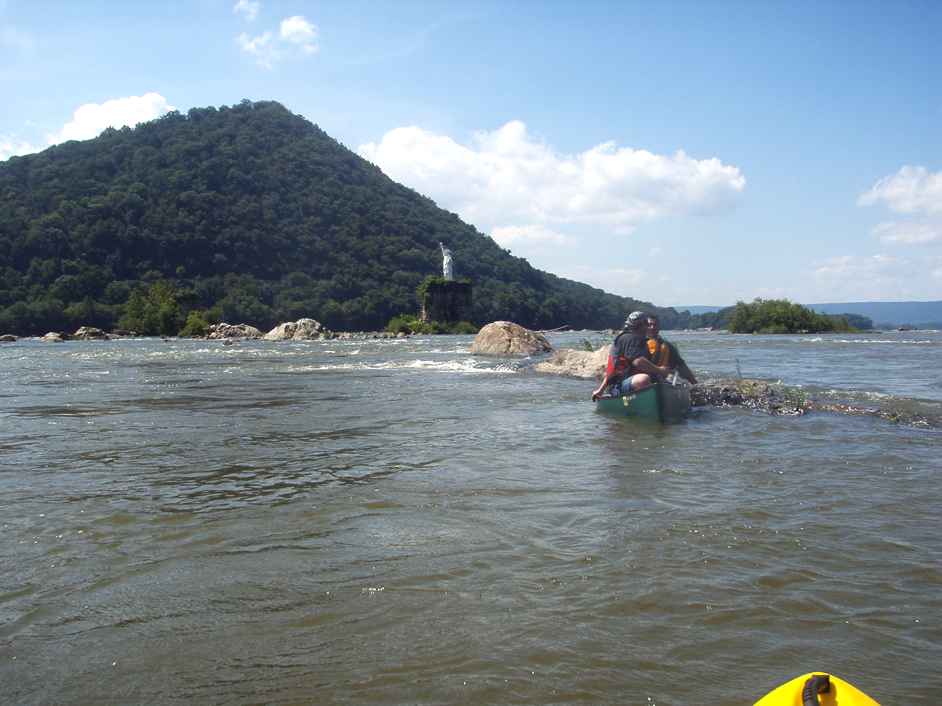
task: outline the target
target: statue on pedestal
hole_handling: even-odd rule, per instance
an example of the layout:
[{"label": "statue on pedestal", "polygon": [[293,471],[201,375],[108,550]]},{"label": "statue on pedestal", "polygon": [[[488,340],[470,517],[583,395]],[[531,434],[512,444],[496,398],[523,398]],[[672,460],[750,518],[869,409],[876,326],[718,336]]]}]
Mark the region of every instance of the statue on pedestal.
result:
[{"label": "statue on pedestal", "polygon": [[443,257],[443,277],[448,281],[453,281],[453,259],[451,250],[445,246],[442,242],[439,242]]}]

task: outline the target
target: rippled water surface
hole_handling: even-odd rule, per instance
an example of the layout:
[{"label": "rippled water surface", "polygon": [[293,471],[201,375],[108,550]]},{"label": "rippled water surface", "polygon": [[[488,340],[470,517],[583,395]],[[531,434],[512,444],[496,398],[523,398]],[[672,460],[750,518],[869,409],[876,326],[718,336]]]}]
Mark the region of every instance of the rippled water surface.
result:
[{"label": "rippled water surface", "polygon": [[[822,414],[778,418],[743,409],[697,409],[685,423],[666,427],[598,416],[588,398],[593,383],[535,374],[527,361],[471,358],[469,336],[401,340],[289,343],[134,340],[48,344],[24,340],[0,349],[0,704],[72,704],[749,704],[777,684],[808,670],[832,670],[888,705],[942,703],[942,432],[872,418]],[[942,415],[942,334],[913,331],[862,335],[751,337],[708,333],[669,333],[698,375],[757,377],[802,386],[810,395]],[[554,345],[575,347],[607,340],[592,332],[551,336]]]}]

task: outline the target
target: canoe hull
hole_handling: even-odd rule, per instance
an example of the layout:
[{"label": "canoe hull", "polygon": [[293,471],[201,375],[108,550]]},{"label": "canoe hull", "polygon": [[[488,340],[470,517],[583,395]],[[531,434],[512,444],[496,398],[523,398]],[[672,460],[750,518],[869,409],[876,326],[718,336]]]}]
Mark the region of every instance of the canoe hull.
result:
[{"label": "canoe hull", "polygon": [[633,394],[617,397],[601,397],[596,403],[596,409],[601,412],[614,415],[639,418],[670,423],[682,420],[690,410],[690,399],[689,388],[685,385],[658,384]]}]

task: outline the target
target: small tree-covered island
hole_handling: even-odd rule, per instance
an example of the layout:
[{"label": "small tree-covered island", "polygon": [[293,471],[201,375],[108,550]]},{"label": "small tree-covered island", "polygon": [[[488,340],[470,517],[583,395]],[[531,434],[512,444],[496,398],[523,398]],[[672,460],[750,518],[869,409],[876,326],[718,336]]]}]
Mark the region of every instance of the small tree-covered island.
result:
[{"label": "small tree-covered island", "polygon": [[723,310],[722,323],[731,333],[763,333],[761,334],[848,332],[872,328],[872,322],[865,317],[850,315],[824,315],[787,300],[767,300],[757,299],[751,304],[740,302],[733,307]]},{"label": "small tree-covered island", "polygon": [[[135,128],[109,129],[93,140],[64,143],[34,155],[12,158],[0,165],[0,334],[36,335],[87,326],[156,335],[202,335],[210,323],[246,322],[261,329],[310,316],[334,331],[469,332],[492,320],[511,320],[529,328],[611,328],[634,308],[657,312],[665,328],[713,325],[718,321],[612,294],[538,270],[425,197],[389,179],[381,171],[279,103],[242,101],[239,105],[174,112]],[[758,330],[793,330],[789,324],[778,325],[776,315]]]}]

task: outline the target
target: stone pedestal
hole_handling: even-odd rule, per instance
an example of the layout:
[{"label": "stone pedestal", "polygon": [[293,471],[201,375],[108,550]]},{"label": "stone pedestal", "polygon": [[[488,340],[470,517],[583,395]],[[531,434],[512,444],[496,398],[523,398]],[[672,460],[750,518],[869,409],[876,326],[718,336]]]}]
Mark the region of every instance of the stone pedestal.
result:
[{"label": "stone pedestal", "polygon": [[445,281],[429,283],[421,304],[421,312],[420,317],[422,321],[456,322],[469,320],[471,311],[472,299],[472,287],[471,282]]}]

